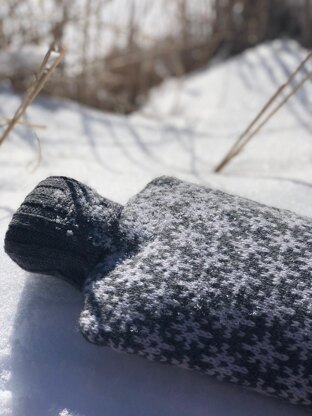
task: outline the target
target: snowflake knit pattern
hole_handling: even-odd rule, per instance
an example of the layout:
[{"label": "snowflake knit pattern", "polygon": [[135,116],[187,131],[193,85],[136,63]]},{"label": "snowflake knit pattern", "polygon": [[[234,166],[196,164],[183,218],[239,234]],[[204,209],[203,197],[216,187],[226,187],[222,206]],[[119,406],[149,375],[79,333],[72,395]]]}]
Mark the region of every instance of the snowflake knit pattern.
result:
[{"label": "snowflake knit pattern", "polygon": [[109,248],[106,244],[102,258],[88,271],[84,285],[85,303],[80,319],[80,327],[83,334],[90,342],[146,357],[150,360],[167,363],[194,370],[272,396],[283,398],[295,404],[312,406],[312,220],[284,210],[275,209],[249,200],[169,177],[160,177],[151,182],[122,208],[118,207],[118,227],[114,226]]}]

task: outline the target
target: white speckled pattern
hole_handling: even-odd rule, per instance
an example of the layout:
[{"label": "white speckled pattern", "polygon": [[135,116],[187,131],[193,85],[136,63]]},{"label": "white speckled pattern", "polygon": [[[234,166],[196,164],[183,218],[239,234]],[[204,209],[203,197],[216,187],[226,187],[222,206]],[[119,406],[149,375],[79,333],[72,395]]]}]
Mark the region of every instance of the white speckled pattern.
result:
[{"label": "white speckled pattern", "polygon": [[312,221],[287,211],[268,207],[249,200],[168,177],[159,177],[125,205],[120,218],[120,231],[125,243],[120,252],[96,267],[85,286],[86,302],[80,320],[81,331],[89,341],[123,351],[140,355],[149,359],[200,371],[219,379],[239,384],[263,393],[287,399],[293,403],[312,406],[312,262],[311,258],[312,238]]}]

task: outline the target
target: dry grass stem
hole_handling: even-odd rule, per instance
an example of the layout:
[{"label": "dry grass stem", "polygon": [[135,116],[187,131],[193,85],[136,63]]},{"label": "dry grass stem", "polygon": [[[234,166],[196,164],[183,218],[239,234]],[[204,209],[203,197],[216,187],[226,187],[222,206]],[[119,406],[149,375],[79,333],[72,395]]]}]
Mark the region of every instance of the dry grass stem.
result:
[{"label": "dry grass stem", "polygon": [[31,172],[33,172],[37,169],[41,162],[42,158],[42,152],[41,143],[39,138],[36,132],[32,128],[31,132],[32,131],[34,137],[38,147],[37,157],[33,166],[31,170]]},{"label": "dry grass stem", "polygon": [[[20,120],[15,124],[23,125],[30,128],[35,129],[46,129],[46,126],[44,125],[39,124],[29,123],[24,120]],[[1,123],[0,122],[0,127],[4,127],[8,125],[11,122],[12,118],[4,118],[5,121]]]},{"label": "dry grass stem", "polygon": [[57,66],[59,65],[63,58],[65,53],[64,49],[62,47],[58,52],[58,54],[50,66],[48,64],[51,57],[54,52],[57,52],[55,42],[53,42],[45,56],[40,67],[34,83],[28,90],[25,95],[20,105],[16,111],[13,117],[9,122],[7,126],[0,139],[0,145],[3,143],[14,128],[16,124],[20,122],[21,119],[24,115],[27,109],[38,95],[54,71]]},{"label": "dry grass stem", "polygon": [[239,154],[246,145],[262,128],[289,100],[292,96],[296,94],[307,81],[312,78],[312,72],[310,72],[299,82],[293,88],[273,110],[267,114],[258,126],[253,131],[253,129],[284,91],[292,82],[298,74],[312,57],[312,50],[290,76],[286,82],[282,84],[244,131],[239,137],[226,155],[214,170],[217,173],[221,172],[230,161]]}]

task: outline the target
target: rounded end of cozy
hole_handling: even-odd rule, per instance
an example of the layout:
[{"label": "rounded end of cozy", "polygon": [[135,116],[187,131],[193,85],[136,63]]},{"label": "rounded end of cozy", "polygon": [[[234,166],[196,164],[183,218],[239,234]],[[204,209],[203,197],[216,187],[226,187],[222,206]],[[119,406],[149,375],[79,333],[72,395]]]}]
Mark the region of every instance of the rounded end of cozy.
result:
[{"label": "rounded end of cozy", "polygon": [[118,222],[122,206],[103,198],[92,189],[73,179],[65,177],[49,177],[37,185],[34,189],[26,198],[12,218],[7,231],[4,244],[6,253],[21,267],[27,271],[61,277],[81,289],[88,274],[103,257],[114,249],[115,242],[118,238]]}]

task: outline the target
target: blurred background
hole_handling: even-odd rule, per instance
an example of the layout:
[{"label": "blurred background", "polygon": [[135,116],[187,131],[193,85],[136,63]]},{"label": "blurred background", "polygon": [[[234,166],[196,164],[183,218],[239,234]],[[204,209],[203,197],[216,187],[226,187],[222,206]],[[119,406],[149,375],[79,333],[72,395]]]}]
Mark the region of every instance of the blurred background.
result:
[{"label": "blurred background", "polygon": [[107,111],[127,114],[136,110],[145,103],[148,91],[169,77],[182,77],[186,74],[239,53],[264,41],[285,37],[294,39],[308,49],[312,44],[312,0],[128,0],[5,0],[0,7],[0,80],[8,79],[17,91],[24,91],[33,81],[34,73],[49,43],[55,40],[66,49],[65,59],[44,88],[46,94],[69,98],[84,104]]}]

